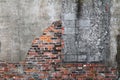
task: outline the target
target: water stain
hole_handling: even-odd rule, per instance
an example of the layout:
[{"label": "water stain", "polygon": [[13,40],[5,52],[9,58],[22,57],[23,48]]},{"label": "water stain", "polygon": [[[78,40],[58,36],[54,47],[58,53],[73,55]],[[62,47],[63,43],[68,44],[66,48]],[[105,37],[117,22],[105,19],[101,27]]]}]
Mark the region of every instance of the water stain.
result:
[{"label": "water stain", "polygon": [[76,1],[77,7],[77,12],[76,10],[77,14],[76,15],[78,19],[82,16],[82,12],[81,14],[82,10],[83,2],[85,0],[78,0]]}]

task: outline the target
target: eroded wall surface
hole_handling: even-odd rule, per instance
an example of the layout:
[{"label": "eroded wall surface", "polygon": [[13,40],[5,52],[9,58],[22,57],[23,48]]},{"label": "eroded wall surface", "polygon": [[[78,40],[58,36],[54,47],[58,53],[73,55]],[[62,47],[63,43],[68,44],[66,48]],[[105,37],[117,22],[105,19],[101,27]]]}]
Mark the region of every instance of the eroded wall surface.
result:
[{"label": "eroded wall surface", "polygon": [[[101,62],[101,61],[105,63],[108,59],[106,58],[109,58],[110,52],[109,47],[110,49],[109,41],[110,43],[110,30],[109,32],[110,24],[110,0],[75,0],[67,1],[69,0],[64,0],[63,7],[63,20],[65,27],[65,33],[64,37],[65,43],[65,47],[64,54],[66,55],[64,59],[65,61],[70,62]],[[71,8],[69,7],[72,6]]]},{"label": "eroded wall surface", "polygon": [[38,37],[47,26],[51,24],[51,22],[61,19],[62,19],[64,27],[65,27],[65,33],[63,37],[65,41],[65,47],[64,51],[66,56],[65,59],[67,61],[90,61],[88,62],[95,61],[103,61],[110,62],[115,65],[115,57],[117,53],[117,46],[116,37],[119,33],[119,19],[120,13],[119,15],[120,1],[118,0],[0,0],[0,60],[4,60],[8,61],[17,62],[24,59],[31,44],[32,40],[36,37]]},{"label": "eroded wall surface", "polygon": [[116,64],[116,60],[117,50],[117,44],[118,46],[117,41],[117,36],[120,35],[120,1],[118,0],[112,0],[112,2],[111,7],[112,5],[111,10],[111,20],[110,33],[110,51],[111,49],[110,56],[109,61],[110,61],[112,65]]},{"label": "eroded wall surface", "polygon": [[24,59],[27,52],[31,45],[32,40],[36,37],[40,36],[44,29],[54,21],[60,19],[61,5],[61,0],[0,0],[0,44],[1,42],[0,49],[0,60],[5,60],[15,62],[19,61]]}]

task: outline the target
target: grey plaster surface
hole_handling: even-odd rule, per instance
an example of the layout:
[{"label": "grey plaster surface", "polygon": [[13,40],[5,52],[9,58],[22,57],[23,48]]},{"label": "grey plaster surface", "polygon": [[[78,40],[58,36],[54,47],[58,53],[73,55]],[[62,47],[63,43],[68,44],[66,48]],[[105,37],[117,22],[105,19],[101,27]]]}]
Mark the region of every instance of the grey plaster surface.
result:
[{"label": "grey plaster surface", "polygon": [[0,58],[1,60],[5,60],[15,62],[19,62],[17,61],[22,60],[24,59],[26,54],[32,43],[32,41],[35,37],[39,37],[42,33],[44,29],[48,27],[53,21],[60,20],[61,4],[61,0],[0,0],[0,40],[1,44],[0,48],[1,48],[0,54]]}]

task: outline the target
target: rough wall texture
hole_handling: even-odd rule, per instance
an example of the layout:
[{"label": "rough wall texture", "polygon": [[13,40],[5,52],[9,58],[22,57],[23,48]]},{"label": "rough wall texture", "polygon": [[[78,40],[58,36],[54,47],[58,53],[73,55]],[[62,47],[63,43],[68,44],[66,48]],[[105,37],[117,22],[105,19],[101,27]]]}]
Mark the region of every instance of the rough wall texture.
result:
[{"label": "rough wall texture", "polygon": [[120,1],[118,0],[112,0],[111,14],[111,20],[110,33],[110,47],[111,53],[110,51],[111,54],[109,59],[111,59],[109,61],[114,65],[116,61],[115,59],[117,52],[117,42],[116,38],[117,40],[117,35],[120,35]]},{"label": "rough wall texture", "polygon": [[[64,37],[65,43],[65,48],[64,52],[66,56],[65,57],[65,61],[70,62],[72,61],[77,62],[98,62],[100,61],[107,62],[106,56],[107,57],[109,57],[110,52],[109,47],[110,37],[109,32],[110,14],[110,0],[105,0],[107,1],[101,0],[73,0],[69,1],[67,0],[63,0],[65,1],[63,5],[63,20],[65,27],[65,33]],[[71,8],[68,6],[72,6]]]},{"label": "rough wall texture", "polygon": [[5,60],[9,61],[16,62],[20,60],[24,59],[25,56],[27,52],[30,47],[32,40],[36,37],[38,37],[47,26],[50,25],[51,22],[55,20],[59,20],[60,19],[61,5],[61,0],[0,0],[0,44],[1,42],[0,49],[1,49],[0,54],[0,58],[1,60]]}]

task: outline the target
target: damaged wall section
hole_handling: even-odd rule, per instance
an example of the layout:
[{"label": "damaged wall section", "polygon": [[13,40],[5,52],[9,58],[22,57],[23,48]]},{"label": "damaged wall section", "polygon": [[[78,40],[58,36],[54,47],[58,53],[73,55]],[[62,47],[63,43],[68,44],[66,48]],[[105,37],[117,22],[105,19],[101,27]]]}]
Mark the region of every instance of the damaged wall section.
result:
[{"label": "damaged wall section", "polygon": [[[109,44],[110,40],[109,42],[110,36],[109,32],[110,14],[110,1],[108,0],[89,0],[89,3],[88,0],[63,0],[63,16],[62,18],[64,23],[65,29],[65,33],[63,37],[64,37],[65,44],[64,55],[65,53],[64,61],[67,62],[101,62],[109,61],[105,58],[107,57],[108,59],[110,51],[109,48],[110,47]],[[70,6],[72,7],[69,7]]]}]

